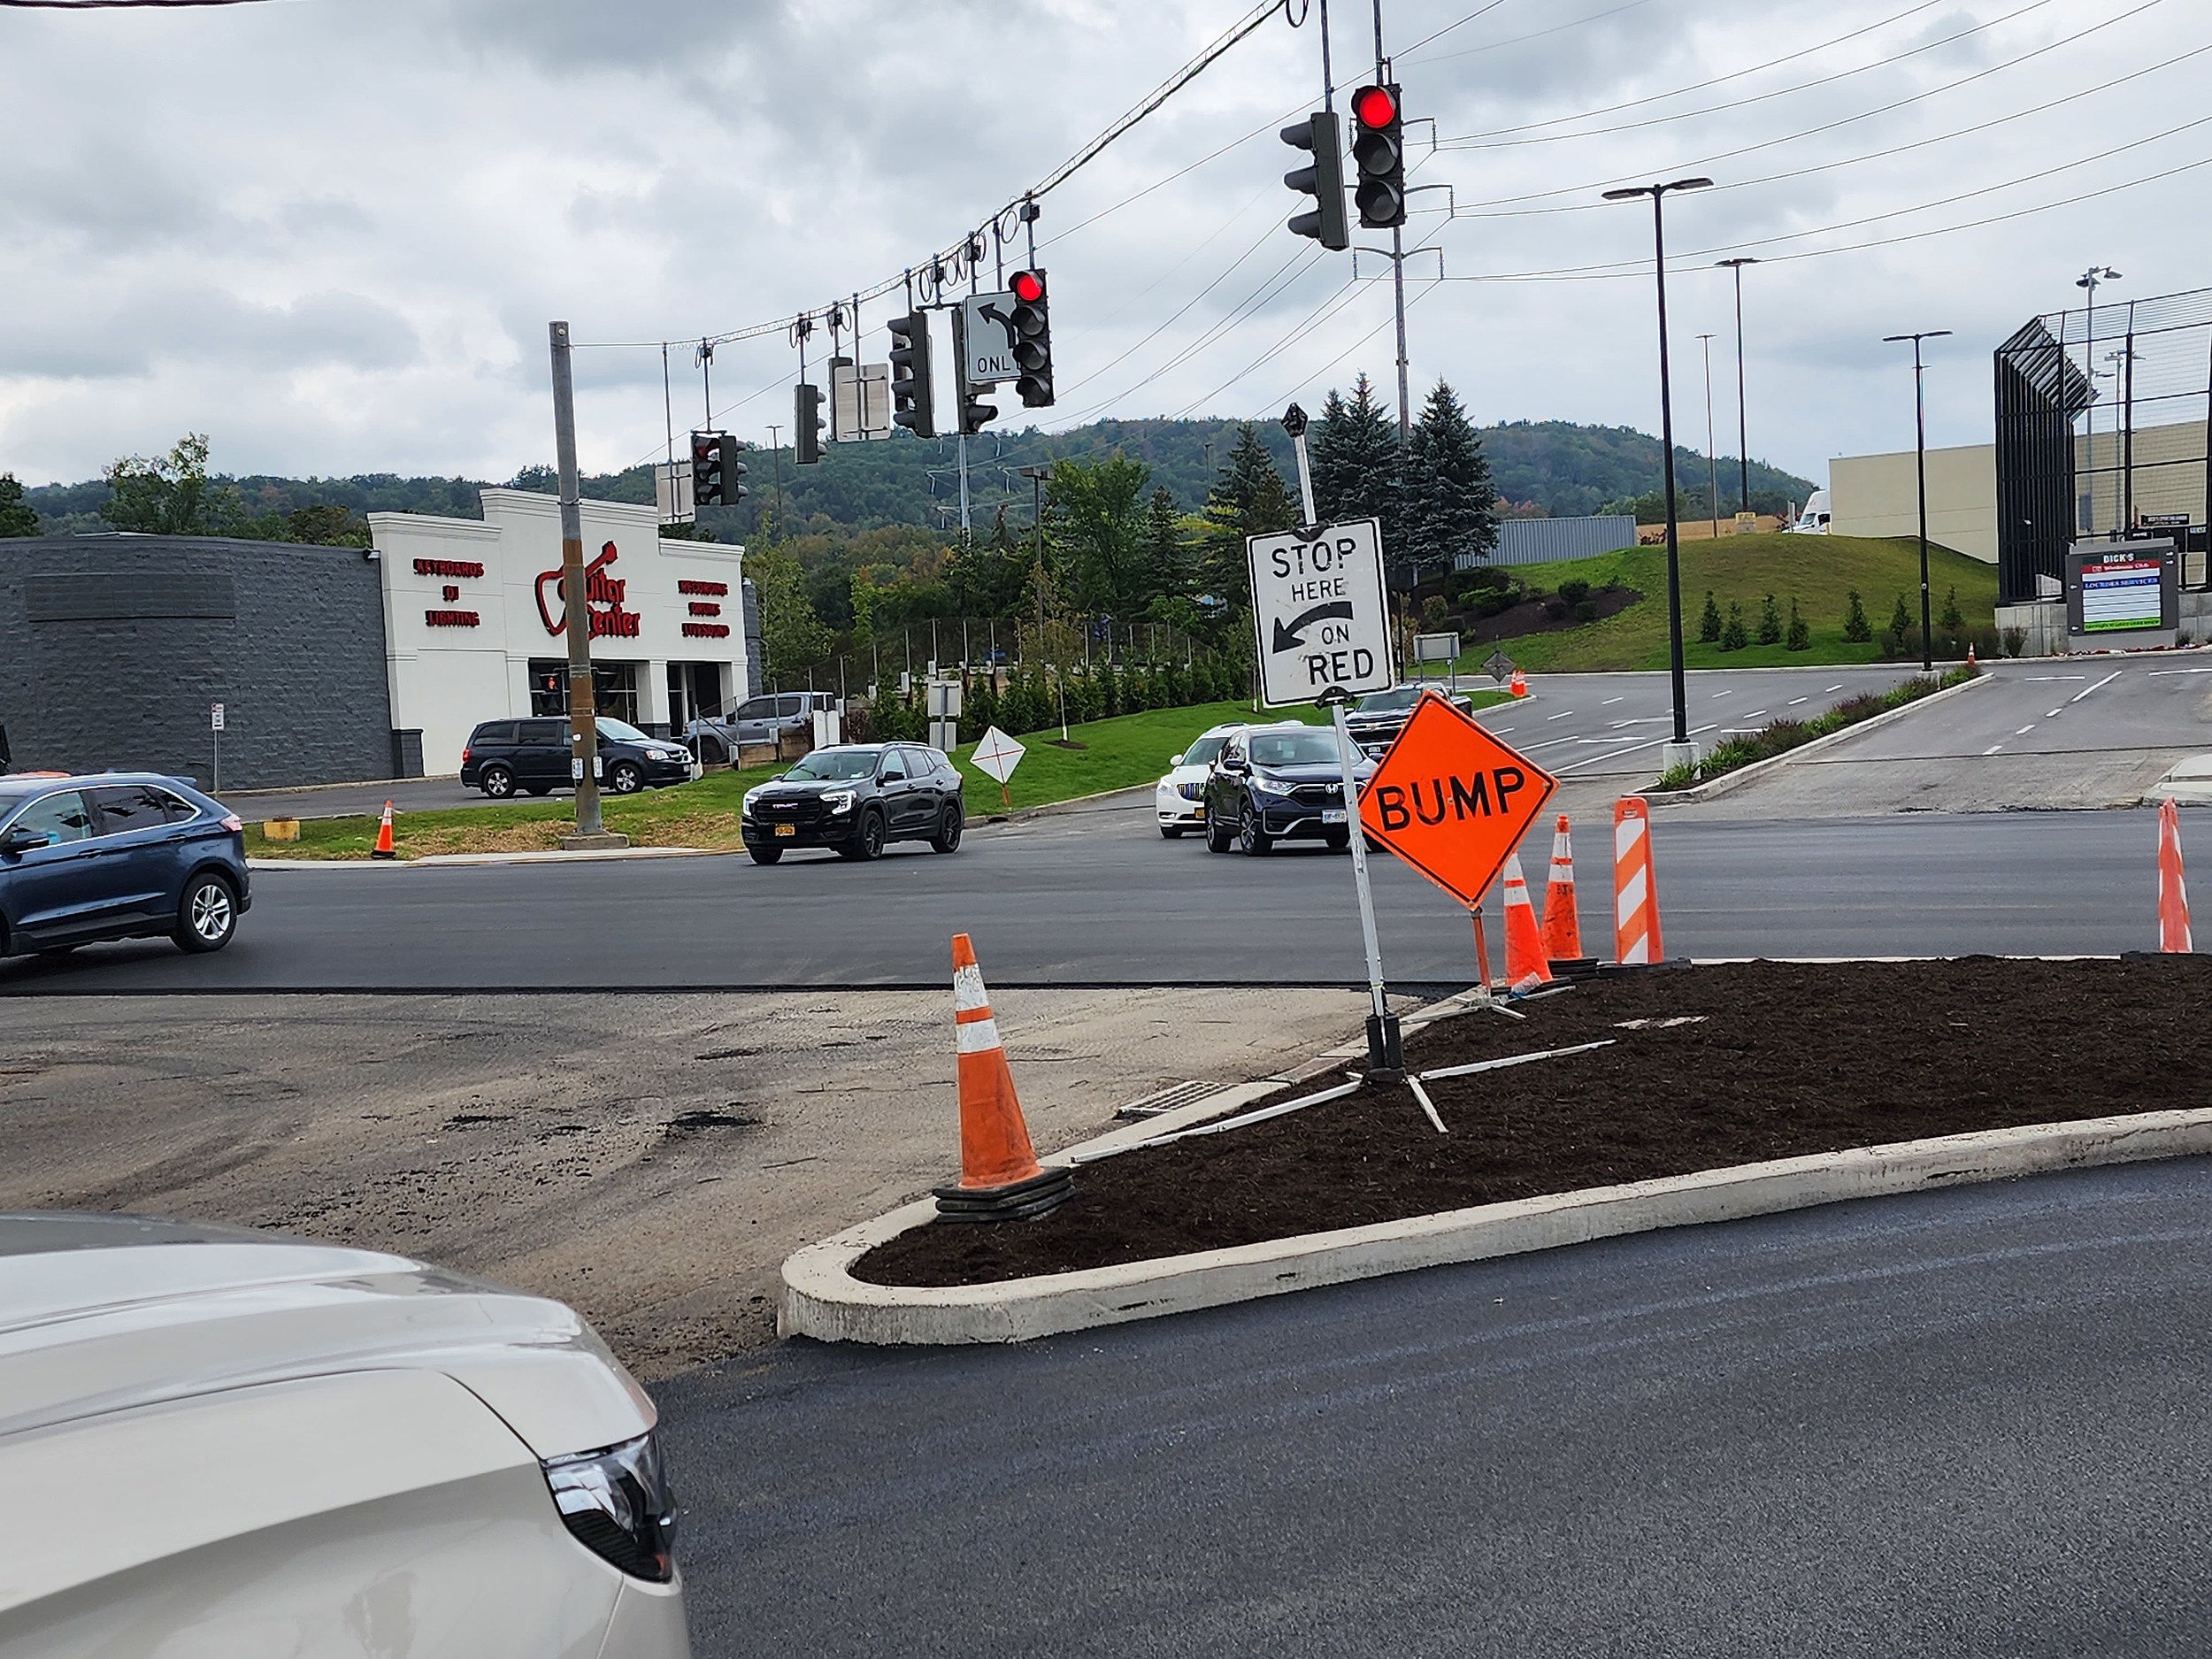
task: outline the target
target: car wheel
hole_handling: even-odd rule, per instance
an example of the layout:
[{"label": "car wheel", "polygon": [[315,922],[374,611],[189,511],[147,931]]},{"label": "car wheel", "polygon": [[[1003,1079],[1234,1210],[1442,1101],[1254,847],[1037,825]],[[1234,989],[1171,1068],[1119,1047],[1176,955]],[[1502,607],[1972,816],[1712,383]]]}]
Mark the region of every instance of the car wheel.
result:
[{"label": "car wheel", "polygon": [[492,765],[483,769],[480,779],[480,789],[489,799],[503,800],[511,797],[515,792],[515,780],[512,773],[506,766]]},{"label": "car wheel", "polygon": [[773,846],[757,845],[747,847],[747,852],[755,864],[764,865],[772,865],[778,863],[782,856],[784,849]]},{"label": "car wheel", "polygon": [[1271,850],[1273,841],[1262,828],[1256,810],[1248,799],[1240,810],[1238,833],[1240,850],[1248,856],[1265,855]]},{"label": "car wheel", "polygon": [[863,813],[853,838],[838,848],[840,855],[849,859],[858,861],[872,860],[881,855],[885,840],[885,826],[881,812],[872,808]]},{"label": "car wheel", "polygon": [[237,897],[228,881],[219,874],[204,872],[189,879],[183,892],[174,938],[180,949],[193,953],[212,952],[229,943],[237,925]]},{"label": "car wheel", "polygon": [[1325,844],[1331,851],[1344,851],[1349,847],[1350,836],[1348,831],[1326,831],[1324,836]]},{"label": "car wheel", "polygon": [[698,757],[703,764],[723,764],[727,763],[729,757],[727,749],[724,744],[711,737],[702,737],[698,745]]},{"label": "car wheel", "polygon": [[639,792],[643,787],[643,777],[640,769],[633,764],[622,762],[611,768],[608,774],[609,786],[615,794],[626,795]]},{"label": "car wheel", "polygon": [[1225,853],[1230,850],[1232,843],[1231,833],[1225,825],[1210,813],[1203,833],[1207,849],[1213,853]]},{"label": "car wheel", "polygon": [[936,852],[947,854],[956,852],[960,846],[964,826],[964,816],[959,803],[948,803],[944,810],[938,833],[931,838],[931,845]]}]

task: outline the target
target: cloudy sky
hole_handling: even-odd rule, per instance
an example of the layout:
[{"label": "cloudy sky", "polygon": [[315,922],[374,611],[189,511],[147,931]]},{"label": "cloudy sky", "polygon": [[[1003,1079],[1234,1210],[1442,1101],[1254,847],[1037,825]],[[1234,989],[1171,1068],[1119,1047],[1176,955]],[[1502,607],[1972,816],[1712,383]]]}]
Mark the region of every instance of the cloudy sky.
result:
[{"label": "cloudy sky", "polygon": [[[545,323],[565,317],[580,342],[672,342],[678,433],[702,412],[690,340],[822,309],[929,258],[1050,173],[1250,12],[1233,0],[273,0],[165,12],[0,9],[0,467],[32,482],[73,480],[200,429],[226,472],[463,473],[499,478],[551,457]],[[1724,187],[1670,205],[1678,436],[1704,447],[1701,333],[1711,332],[1721,449],[1734,449],[1730,253],[1760,257],[1745,282],[1752,453],[1819,479],[1831,455],[1910,446],[1910,360],[1883,334],[1951,327],[1932,351],[1930,442],[1980,442],[1991,431],[1989,349],[2028,316],[2078,302],[2074,279],[2093,262],[2125,273],[2101,298],[2157,295],[2212,283],[2207,189],[2212,138],[2212,13],[2198,0],[1386,0],[1386,23],[1415,130],[1422,211],[1409,227],[1414,396],[1441,374],[1483,421],[1555,418],[1658,427],[1648,208],[1597,202],[1610,184],[1708,173]],[[1042,203],[1060,396],[1051,425],[1109,414],[1268,415],[1361,372],[1395,388],[1387,266],[1291,236],[1279,121],[1319,102],[1319,7],[1296,29],[1281,12]],[[579,420],[588,470],[657,457],[664,438],[662,355],[657,344],[580,354]],[[788,417],[796,357],[780,327],[718,349],[711,373],[718,425],[761,441]],[[1368,5],[1339,0],[1330,21],[1339,85],[1364,80],[1374,52]],[[880,358],[888,301],[864,303],[864,357]]]}]

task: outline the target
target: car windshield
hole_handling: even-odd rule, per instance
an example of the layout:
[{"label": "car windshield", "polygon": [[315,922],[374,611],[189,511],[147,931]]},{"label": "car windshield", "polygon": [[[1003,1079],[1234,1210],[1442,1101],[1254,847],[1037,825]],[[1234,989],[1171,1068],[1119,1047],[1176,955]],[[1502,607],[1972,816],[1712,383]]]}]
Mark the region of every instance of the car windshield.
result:
[{"label": "car windshield", "polygon": [[1420,687],[1397,687],[1390,690],[1370,694],[1360,698],[1356,705],[1357,712],[1365,713],[1399,712],[1410,709],[1420,695]]},{"label": "car windshield", "polygon": [[849,781],[872,777],[879,758],[875,749],[839,749],[814,752],[785,773],[786,781],[828,780]]},{"label": "car windshield", "polygon": [[618,719],[607,717],[598,717],[596,724],[600,736],[621,741],[640,742],[651,741],[644,732]]},{"label": "car windshield", "polygon": [[1193,743],[1186,752],[1183,764],[1189,766],[1202,766],[1210,764],[1218,754],[1225,741],[1225,734],[1202,737]]},{"label": "car windshield", "polygon": [[1337,745],[1333,733],[1311,728],[1295,731],[1254,732],[1249,740],[1249,752],[1252,764],[1264,768],[1327,764],[1338,760]]}]

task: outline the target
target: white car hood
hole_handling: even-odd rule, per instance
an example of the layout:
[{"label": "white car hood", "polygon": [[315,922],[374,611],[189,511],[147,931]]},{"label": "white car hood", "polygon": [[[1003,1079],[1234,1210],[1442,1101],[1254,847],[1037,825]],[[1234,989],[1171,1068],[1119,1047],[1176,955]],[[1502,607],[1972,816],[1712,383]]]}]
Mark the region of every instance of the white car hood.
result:
[{"label": "white car hood", "polygon": [[656,1422],[653,1405],[579,1315],[557,1302],[520,1294],[400,1257],[245,1230],[145,1218],[49,1212],[0,1215],[0,1435],[240,1386],[366,1369],[423,1369],[448,1374],[480,1396],[541,1458],[603,1448],[641,1435]]}]

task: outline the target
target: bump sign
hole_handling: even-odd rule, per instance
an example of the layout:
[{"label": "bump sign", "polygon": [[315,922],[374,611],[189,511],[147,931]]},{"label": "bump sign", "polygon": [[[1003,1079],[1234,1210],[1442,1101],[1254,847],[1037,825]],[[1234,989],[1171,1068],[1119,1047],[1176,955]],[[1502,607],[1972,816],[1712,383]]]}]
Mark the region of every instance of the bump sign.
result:
[{"label": "bump sign", "polygon": [[1367,833],[1470,908],[1479,905],[1502,865],[1538,818],[1558,780],[1493,736],[1467,713],[1432,692],[1422,696],[1361,796],[1361,823]]},{"label": "bump sign", "polygon": [[1274,706],[1316,703],[1330,693],[1356,695],[1390,688],[1394,680],[1378,519],[1368,518],[1330,526],[1248,537],[1263,703]]}]

